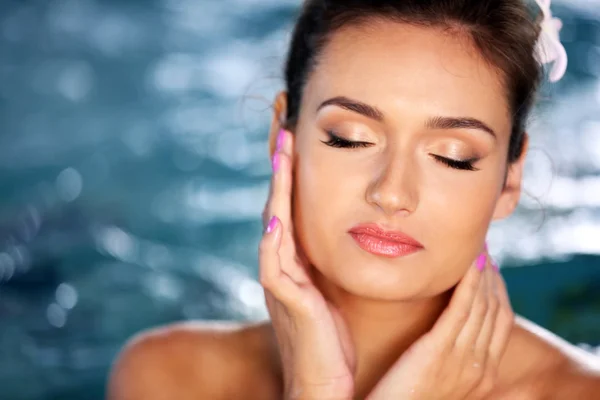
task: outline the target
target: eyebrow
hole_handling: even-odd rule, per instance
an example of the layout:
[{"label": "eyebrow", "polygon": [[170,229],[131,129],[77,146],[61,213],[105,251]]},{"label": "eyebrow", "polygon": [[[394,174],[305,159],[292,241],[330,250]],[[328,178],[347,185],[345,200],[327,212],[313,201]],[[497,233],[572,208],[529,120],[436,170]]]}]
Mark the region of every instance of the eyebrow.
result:
[{"label": "eyebrow", "polygon": [[365,116],[371,119],[373,119],[379,122],[384,122],[384,114],[377,108],[361,102],[347,98],[348,97],[338,96],[325,101],[318,107],[317,112],[324,108],[324,107],[334,105],[350,111],[352,111]]},{"label": "eyebrow", "polygon": [[425,126],[430,129],[474,129],[486,132],[493,136],[496,140],[497,136],[493,129],[478,119],[466,117],[444,117],[439,116],[428,119]]},{"label": "eyebrow", "polygon": [[[483,131],[491,135],[497,140],[496,132],[486,124],[478,119],[467,117],[450,117],[436,116],[428,119],[425,124],[426,128],[431,129],[471,129]],[[325,101],[318,107],[317,112],[323,108],[329,106],[337,106],[342,108],[365,116],[378,122],[384,122],[384,113],[375,107],[359,101],[350,99],[343,96],[338,96]]]}]

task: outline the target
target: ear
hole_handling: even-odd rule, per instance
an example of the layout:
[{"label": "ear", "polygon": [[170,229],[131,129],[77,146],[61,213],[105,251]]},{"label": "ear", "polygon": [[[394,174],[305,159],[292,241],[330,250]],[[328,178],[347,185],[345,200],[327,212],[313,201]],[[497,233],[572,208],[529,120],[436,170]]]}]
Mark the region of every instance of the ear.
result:
[{"label": "ear", "polygon": [[529,138],[528,134],[524,132],[523,145],[523,150],[518,160],[508,166],[508,170],[504,187],[496,204],[492,220],[500,220],[506,218],[512,214],[518,205],[520,199],[523,173],[524,166],[526,155],[528,150]]},{"label": "ear", "polygon": [[279,132],[284,126],[284,124],[287,118],[287,92],[282,91],[277,94],[274,101],[273,108],[273,114],[269,134],[269,154],[271,158],[273,156],[275,151],[277,138]]}]

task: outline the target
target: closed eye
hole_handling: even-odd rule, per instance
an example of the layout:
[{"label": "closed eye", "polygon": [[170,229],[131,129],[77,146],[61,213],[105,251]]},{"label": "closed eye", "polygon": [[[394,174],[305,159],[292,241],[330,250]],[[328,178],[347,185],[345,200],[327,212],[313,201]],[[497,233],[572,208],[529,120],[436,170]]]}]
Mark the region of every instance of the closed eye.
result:
[{"label": "closed eye", "polygon": [[326,145],[337,148],[360,148],[369,147],[373,145],[373,143],[365,142],[350,141],[342,138],[337,135],[331,131],[326,131],[326,133],[329,137],[329,140],[325,141],[321,141]]},{"label": "closed eye", "polygon": [[[373,143],[366,142],[350,141],[340,137],[331,131],[325,131],[329,137],[329,140],[321,142],[331,147],[338,148],[363,148],[372,146]],[[432,157],[437,161],[453,169],[471,171],[478,171],[479,169],[474,167],[473,163],[479,161],[479,158],[473,158],[466,160],[456,160],[432,154]]]},{"label": "closed eye", "polygon": [[432,154],[432,157],[443,164],[451,168],[461,170],[474,171],[478,171],[479,169],[474,167],[472,163],[479,161],[479,158],[474,158],[466,160],[455,160]]}]

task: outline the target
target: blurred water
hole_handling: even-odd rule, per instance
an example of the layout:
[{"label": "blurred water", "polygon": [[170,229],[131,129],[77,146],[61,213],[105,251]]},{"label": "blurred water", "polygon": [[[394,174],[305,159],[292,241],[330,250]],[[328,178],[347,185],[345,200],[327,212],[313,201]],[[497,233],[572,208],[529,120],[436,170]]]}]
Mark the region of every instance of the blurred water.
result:
[{"label": "blurred water", "polygon": [[[181,319],[261,319],[266,317],[261,289],[256,280],[256,249],[261,229],[260,214],[267,192],[270,169],[267,157],[266,131],[273,94],[282,87],[281,66],[298,0],[183,0],[125,1],[55,0],[51,1],[7,1],[0,3],[0,278],[0,399],[100,399],[111,360],[127,337],[143,328]],[[580,0],[560,3],[555,12],[564,20],[563,36],[570,58],[569,73],[559,85],[548,88],[531,125],[532,145],[524,185],[528,191],[515,216],[492,227],[489,240],[493,255],[506,267],[505,274],[516,310],[577,343],[600,345],[600,2]]]}]

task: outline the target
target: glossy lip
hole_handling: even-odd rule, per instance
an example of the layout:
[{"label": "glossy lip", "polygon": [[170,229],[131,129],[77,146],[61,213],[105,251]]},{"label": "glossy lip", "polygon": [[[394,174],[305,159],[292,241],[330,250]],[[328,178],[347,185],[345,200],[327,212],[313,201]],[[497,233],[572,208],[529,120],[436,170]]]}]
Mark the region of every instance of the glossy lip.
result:
[{"label": "glossy lip", "polygon": [[375,255],[395,258],[413,253],[423,248],[422,244],[410,236],[400,231],[387,231],[381,228],[376,224],[362,224],[356,226],[349,230],[349,233],[360,247],[364,250]]}]

